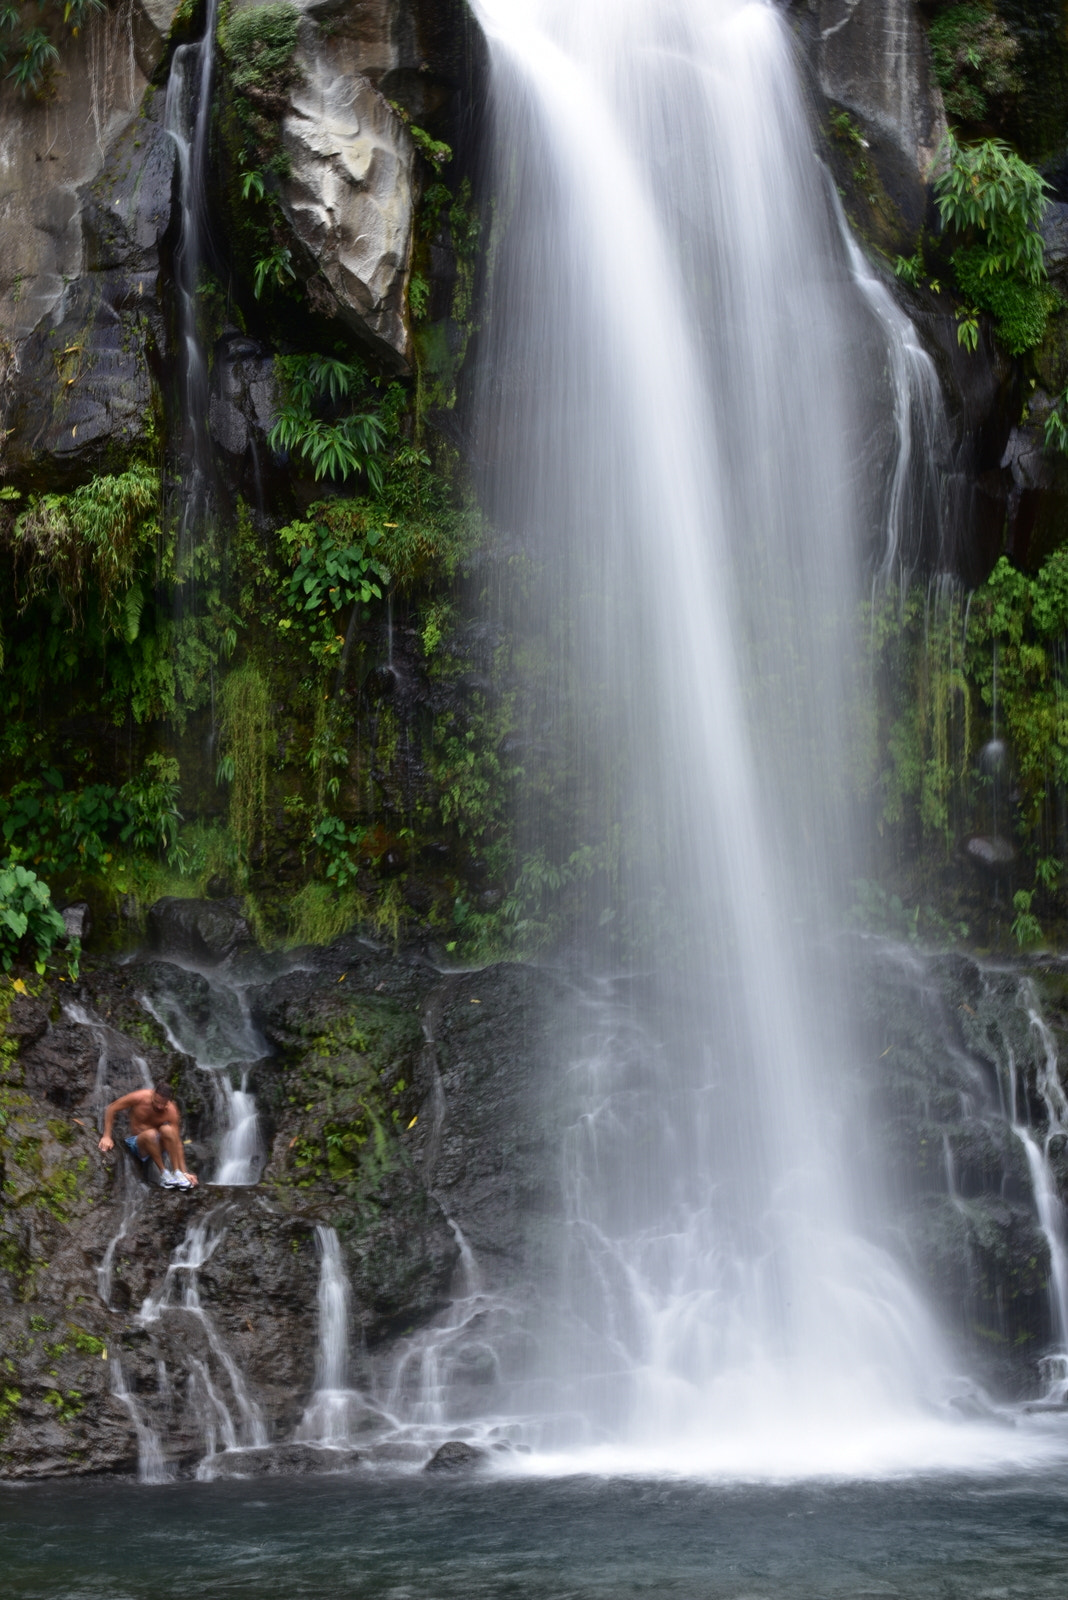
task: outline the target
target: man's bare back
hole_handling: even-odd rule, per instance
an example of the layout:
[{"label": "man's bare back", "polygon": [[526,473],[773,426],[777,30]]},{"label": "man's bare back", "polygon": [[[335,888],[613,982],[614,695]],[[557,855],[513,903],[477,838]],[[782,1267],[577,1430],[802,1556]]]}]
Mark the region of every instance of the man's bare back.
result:
[{"label": "man's bare back", "polygon": [[[113,1129],[115,1116],[122,1111],[128,1115],[130,1132],[126,1140],[127,1147],[142,1160],[151,1160],[158,1170],[161,1186],[185,1188],[196,1186],[199,1180],[186,1166],[180,1123],[180,1113],[165,1084],[161,1083],[154,1088],[136,1090],[115,1100],[106,1108],[103,1132],[99,1142],[100,1151],[106,1152],[114,1148]],[[170,1172],[164,1161],[168,1156],[170,1160]]]}]

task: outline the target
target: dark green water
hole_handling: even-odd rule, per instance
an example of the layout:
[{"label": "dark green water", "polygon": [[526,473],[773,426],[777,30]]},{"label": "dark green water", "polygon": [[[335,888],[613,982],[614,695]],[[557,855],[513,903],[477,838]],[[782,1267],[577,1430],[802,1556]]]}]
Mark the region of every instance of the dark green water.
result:
[{"label": "dark green water", "polygon": [[374,1597],[378,1600],[616,1600],[660,1595],[698,1600],[862,1600],[904,1596],[911,1600],[1064,1600],[1068,1592],[1068,1471],[1007,1481],[938,1479],[876,1484],[809,1484],[779,1487],[724,1487],[669,1481],[575,1479],[438,1482],[424,1478],[346,1478],[142,1487],[124,1482],[66,1483],[0,1491],[0,1592],[9,1600],[166,1600],[180,1596],[206,1600]]}]

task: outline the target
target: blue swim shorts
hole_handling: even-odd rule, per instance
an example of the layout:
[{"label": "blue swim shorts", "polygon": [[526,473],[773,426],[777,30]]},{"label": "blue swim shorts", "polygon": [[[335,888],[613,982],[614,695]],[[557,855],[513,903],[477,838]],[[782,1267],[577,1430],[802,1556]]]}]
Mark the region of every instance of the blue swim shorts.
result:
[{"label": "blue swim shorts", "polygon": [[124,1143],[125,1147],[133,1157],[143,1162],[151,1158],[147,1155],[142,1153],[138,1146],[137,1136],[129,1135],[124,1138]]}]

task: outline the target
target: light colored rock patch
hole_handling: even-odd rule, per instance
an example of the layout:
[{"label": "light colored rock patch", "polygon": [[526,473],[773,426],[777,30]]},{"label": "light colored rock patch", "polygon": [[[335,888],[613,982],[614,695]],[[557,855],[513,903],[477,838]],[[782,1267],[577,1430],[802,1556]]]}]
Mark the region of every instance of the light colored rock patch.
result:
[{"label": "light colored rock patch", "polygon": [[405,290],[410,258],[414,204],[414,148],[400,118],[359,70],[358,47],[349,40],[327,40],[297,55],[304,79],[291,91],[291,108],[283,122],[283,142],[292,167],[282,191],[282,204],[298,241],[318,267],[336,302],[336,315],[406,369],[410,360],[410,341],[404,314]]},{"label": "light colored rock patch", "polygon": [[891,139],[924,180],[947,130],[941,95],[932,75],[927,40],[913,0],[817,0],[819,36],[817,59],[821,91]]}]

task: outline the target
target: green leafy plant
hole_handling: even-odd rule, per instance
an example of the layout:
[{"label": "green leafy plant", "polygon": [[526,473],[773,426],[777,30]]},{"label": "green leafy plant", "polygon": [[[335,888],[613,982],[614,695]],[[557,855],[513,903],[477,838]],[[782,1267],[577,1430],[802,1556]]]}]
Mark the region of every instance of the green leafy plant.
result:
[{"label": "green leafy plant", "polygon": [[340,891],[356,880],[358,866],[352,852],[359,849],[364,837],[364,829],[352,827],[335,815],[327,814],[321,818],[314,832],[313,841],[325,861],[325,876],[333,882]]},{"label": "green leafy plant", "polygon": [[30,30],[20,38],[21,53],[6,76],[22,94],[40,95],[46,86],[53,66],[59,59],[59,52],[49,36],[41,27]]},{"label": "green leafy plant", "polygon": [[268,439],[272,450],[293,454],[311,466],[316,482],[326,476],[339,480],[365,473],[374,493],[382,488],[382,467],[377,458],[385,433],[381,418],[374,412],[337,413],[342,401],[352,396],[366,379],[359,365],[317,355],[278,357],[276,363],[283,398]]},{"label": "green leafy plant", "polygon": [[1020,890],[1013,895],[1013,905],[1016,915],[1011,926],[1012,935],[1021,947],[1038,943],[1043,939],[1043,931],[1040,923],[1031,910],[1035,890]]},{"label": "green leafy plant", "polygon": [[421,127],[413,123],[409,112],[398,101],[389,101],[391,107],[405,125],[415,145],[435,169],[439,169],[453,159],[453,150],[446,142],[435,139]]},{"label": "green leafy plant", "polygon": [[120,840],[146,852],[156,852],[172,866],[181,867],[184,858],[179,836],[182,817],[177,805],[180,789],[178,761],[156,752],[148,756],[142,773],[125,784],[118,794],[127,809],[127,818],[120,830]]},{"label": "green leafy plant", "polygon": [[960,307],[955,313],[957,324],[957,335],[958,343],[964,348],[973,353],[977,349],[979,340],[979,310],[975,307]]},{"label": "green leafy plant", "polygon": [[283,288],[296,280],[296,273],[292,263],[292,253],[288,246],[276,244],[266,254],[256,259],[253,264],[253,291],[256,299],[261,299],[268,290]]},{"label": "green leafy plant", "polygon": [[227,748],[219,763],[217,777],[230,784],[230,827],[235,845],[239,873],[246,878],[254,845],[265,835],[268,824],[267,797],[268,754],[272,731],[271,701],[267,682],[254,661],[248,661],[225,678],[222,690],[222,736]]},{"label": "green leafy plant", "polygon": [[297,548],[296,565],[290,579],[289,600],[294,610],[317,613],[336,610],[358,603],[364,605],[382,597],[381,583],[388,580],[388,571],[370,554],[380,536],[377,530],[369,530],[361,544],[339,545],[327,521],[292,523],[280,533],[284,541]]},{"label": "green leafy plant", "polygon": [[923,256],[922,245],[918,244],[915,253],[910,257],[896,256],[894,268],[895,276],[912,288],[919,288],[926,270]]},{"label": "green leafy plant", "polygon": [[996,331],[1012,354],[1021,354],[1041,341],[1050,312],[1059,304],[1059,298],[1046,282],[1043,241],[1038,227],[1047,205],[1047,182],[1002,141],[989,139],[964,147],[950,134],[946,148],[946,162],[934,181],[935,196],[943,222],[962,242],[952,257],[957,283],[970,308],[958,318],[958,340],[973,351],[978,343],[977,310],[987,310],[995,319]]},{"label": "green leafy plant", "polygon": [[20,863],[9,859],[0,866],[0,964],[8,972],[25,944],[33,948],[37,970],[42,972],[57,942],[66,938],[66,928],[63,918],[53,905],[49,886],[31,870]]},{"label": "green leafy plant", "polygon": [[1065,414],[1068,409],[1068,394],[1062,394],[1055,401],[1046,417],[1044,425],[1044,443],[1047,449],[1068,453],[1068,424]]}]

